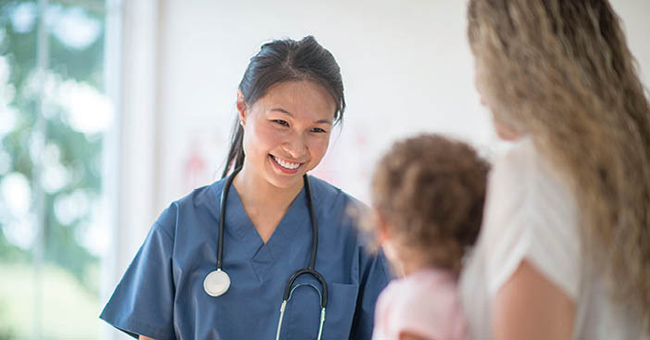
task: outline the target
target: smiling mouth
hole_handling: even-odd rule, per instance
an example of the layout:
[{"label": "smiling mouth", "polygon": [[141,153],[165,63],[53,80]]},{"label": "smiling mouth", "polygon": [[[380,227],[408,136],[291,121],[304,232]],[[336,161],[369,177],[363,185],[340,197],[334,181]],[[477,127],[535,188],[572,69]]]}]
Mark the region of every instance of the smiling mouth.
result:
[{"label": "smiling mouth", "polygon": [[270,155],[270,156],[276,164],[284,170],[292,172],[298,169],[303,163],[295,163],[283,160],[273,155]]}]

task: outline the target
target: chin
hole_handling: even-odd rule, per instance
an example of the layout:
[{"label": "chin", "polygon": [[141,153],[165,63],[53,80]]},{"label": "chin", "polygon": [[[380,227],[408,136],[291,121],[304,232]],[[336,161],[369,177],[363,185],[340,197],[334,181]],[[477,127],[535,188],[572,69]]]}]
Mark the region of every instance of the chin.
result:
[{"label": "chin", "polygon": [[303,177],[304,173],[301,172],[291,176],[287,176],[279,175],[276,173],[271,173],[267,178],[268,182],[274,186],[279,188],[288,189],[298,185],[302,185]]}]

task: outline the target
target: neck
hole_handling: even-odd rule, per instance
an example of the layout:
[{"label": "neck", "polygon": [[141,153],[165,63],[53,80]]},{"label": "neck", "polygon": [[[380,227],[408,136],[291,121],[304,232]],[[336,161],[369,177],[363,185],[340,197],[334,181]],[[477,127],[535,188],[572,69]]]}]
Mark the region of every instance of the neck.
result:
[{"label": "neck", "polygon": [[392,256],[391,261],[393,268],[397,275],[404,277],[422,270],[431,267],[422,261],[416,256],[409,256],[402,250],[398,249],[394,249]]},{"label": "neck", "polygon": [[290,205],[302,189],[303,185],[301,180],[298,185],[287,188],[278,187],[270,183],[265,179],[261,177],[259,173],[244,164],[242,169],[235,178],[233,183],[245,207],[260,209],[270,208],[273,209],[279,209],[284,212]]},{"label": "neck", "polygon": [[406,276],[415,273],[424,269],[428,267],[427,266],[415,263],[403,263],[402,265],[403,275]]}]

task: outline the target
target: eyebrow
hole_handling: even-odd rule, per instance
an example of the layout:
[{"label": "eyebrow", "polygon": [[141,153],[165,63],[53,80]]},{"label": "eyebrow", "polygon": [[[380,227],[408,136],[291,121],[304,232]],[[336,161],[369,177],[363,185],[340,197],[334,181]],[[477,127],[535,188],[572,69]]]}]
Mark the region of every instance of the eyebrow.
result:
[{"label": "eyebrow", "polygon": [[[269,111],[275,111],[280,112],[289,116],[294,119],[294,115],[290,112],[282,108],[278,107],[277,108],[273,108]],[[322,119],[315,122],[317,124],[327,124],[332,125],[332,121],[328,119]]]}]

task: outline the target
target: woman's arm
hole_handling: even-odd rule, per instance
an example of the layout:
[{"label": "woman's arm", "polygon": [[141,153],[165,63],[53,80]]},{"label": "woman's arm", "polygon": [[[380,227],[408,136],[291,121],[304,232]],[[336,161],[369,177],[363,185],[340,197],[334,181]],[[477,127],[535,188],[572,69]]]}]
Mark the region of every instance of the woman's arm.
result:
[{"label": "woman's arm", "polygon": [[532,264],[524,259],[512,276],[499,290],[496,295],[493,313],[493,336],[497,339],[571,339],[573,332],[575,305],[573,301],[558,287],[543,276]]},{"label": "woman's arm", "polygon": [[141,340],[154,340],[153,338],[145,337],[147,336],[140,335],[139,338]]}]

